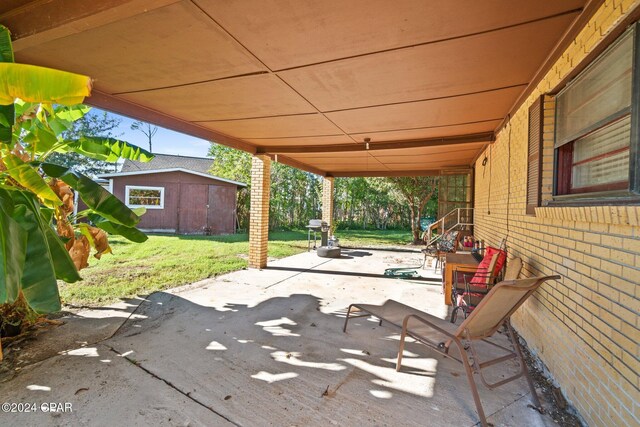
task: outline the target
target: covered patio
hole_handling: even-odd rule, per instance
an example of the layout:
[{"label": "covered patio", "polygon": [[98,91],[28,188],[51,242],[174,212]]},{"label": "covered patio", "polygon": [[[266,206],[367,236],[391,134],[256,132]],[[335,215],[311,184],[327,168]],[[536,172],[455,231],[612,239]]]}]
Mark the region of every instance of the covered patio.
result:
[{"label": "covered patio", "polygon": [[[506,0],[439,2],[424,1],[6,0],[0,6],[0,22],[13,32],[16,61],[74,71],[94,78],[93,94],[86,103],[252,153],[253,155],[249,265],[256,270],[237,273],[238,286],[202,288],[166,317],[195,316],[203,336],[180,344],[209,358],[183,356],[175,368],[198,364],[206,375],[184,377],[208,390],[198,400],[217,411],[234,404],[241,415],[250,404],[237,398],[241,390],[232,388],[239,372],[254,377],[258,403],[266,387],[281,388],[287,381],[301,381],[303,368],[309,375],[295,398],[283,387],[286,404],[267,417],[292,417],[301,425],[313,417],[336,417],[338,424],[353,424],[347,409],[370,400],[381,412],[379,424],[458,423],[449,419],[453,411],[462,417],[459,424],[475,423],[469,404],[446,406],[461,395],[445,361],[424,359],[419,349],[415,368],[424,375],[392,374],[393,333],[363,320],[346,337],[338,332],[339,314],[350,301],[404,298],[443,317],[442,307],[430,306],[441,299],[429,293],[438,288],[390,280],[267,268],[270,162],[278,161],[324,177],[323,219],[332,224],[334,178],[355,176],[426,176],[468,173],[473,179],[474,234],[494,246],[505,240],[510,257],[522,257],[523,276],[561,275],[563,279],[545,285],[512,318],[514,325],[588,425],[637,425],[640,422],[640,2],[636,0],[508,1]],[[255,321],[223,341],[206,335],[210,314],[223,323],[237,308]],[[524,404],[516,395],[490,404],[499,424],[512,422],[499,409]],[[133,349],[125,333],[111,339],[116,357]],[[213,375],[216,362],[227,366],[230,392],[214,388],[227,379]],[[358,260],[358,274],[370,268],[380,273],[375,255]],[[161,356],[136,347],[153,371]],[[615,148],[593,136],[615,129]],[[144,303],[156,309],[176,304],[176,298]],[[316,342],[335,343],[322,358],[307,357],[325,346]],[[275,339],[274,350],[265,349],[248,340]],[[299,357],[290,344],[309,336]],[[585,147],[591,154],[573,159],[573,147]],[[173,335],[183,340],[181,324],[169,322]],[[159,346],[168,344],[164,335],[148,333]],[[211,299],[219,289],[228,289],[230,298]],[[304,277],[311,289],[297,290],[293,285]],[[571,178],[583,173],[582,187],[575,189]],[[138,326],[129,322],[121,332],[135,334]],[[576,120],[579,132],[566,131],[567,123]],[[326,335],[316,336],[320,323],[328,325]],[[257,373],[242,361],[259,361]],[[200,392],[186,388],[180,392],[185,398]],[[323,397],[315,407],[316,381]],[[617,156],[614,169],[601,160]],[[528,411],[527,425],[540,417]],[[558,105],[564,96],[578,101]],[[103,357],[77,359],[90,364]],[[237,304],[226,311],[219,304]]]},{"label": "covered patio", "polygon": [[397,5],[384,1],[332,1],[295,3],[262,0],[239,2],[192,0],[117,0],[89,4],[68,0],[48,2],[31,1],[17,8],[11,1],[0,7],[0,22],[12,30],[16,60],[90,75],[95,81],[89,104],[253,153],[249,266],[262,269],[267,263],[270,164],[273,160],[325,177],[323,220],[332,223],[331,197],[334,177],[365,176],[420,176],[450,174],[470,174],[475,162],[569,44],[601,2],[581,0],[557,2],[469,1],[433,6],[420,1],[407,1]]},{"label": "covered patio", "polygon": [[[410,343],[405,351],[405,363],[400,373],[395,370],[399,329],[367,318],[352,320],[346,334],[342,332],[346,307],[352,302],[381,303],[389,297],[443,318],[448,315],[437,274],[430,270],[419,270],[422,275],[434,280],[399,280],[380,275],[387,268],[419,264],[421,254],[386,250],[361,249],[346,251],[342,259],[323,259],[310,252],[273,262],[266,270],[243,270],[173,291],[155,293],[147,298],[115,306],[110,310],[91,310],[64,319],[68,323],[49,332],[23,350],[32,357],[13,380],[2,384],[3,395],[20,402],[69,402],[74,410],[69,413],[2,414],[3,424],[33,426],[55,423],[79,425],[287,425],[310,426],[343,425],[424,425],[427,418],[432,426],[473,426],[479,422],[462,365],[432,353],[426,346]],[[482,387],[480,391],[489,421],[498,426],[555,425],[550,417],[529,408],[530,398],[524,378],[492,391]],[[495,374],[501,378],[509,373],[509,365]],[[485,352],[495,352],[495,348],[481,348]]]}]

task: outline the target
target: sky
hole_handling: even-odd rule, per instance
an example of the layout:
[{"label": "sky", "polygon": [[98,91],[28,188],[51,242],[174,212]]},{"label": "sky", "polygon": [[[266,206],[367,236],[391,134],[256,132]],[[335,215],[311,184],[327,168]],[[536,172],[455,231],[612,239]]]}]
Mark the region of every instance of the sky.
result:
[{"label": "sky", "polygon": [[[206,157],[210,146],[208,141],[181,133],[172,131],[158,126],[158,131],[152,139],[153,153],[181,155],[199,157]],[[123,140],[130,143],[141,147],[147,150],[149,149],[147,136],[143,134],[140,130],[131,130],[131,125],[135,120],[125,116],[107,112],[111,116],[119,118],[121,122],[118,128],[113,131],[114,135]],[[93,112],[101,113],[103,111],[97,108],[93,108],[89,114]]]}]

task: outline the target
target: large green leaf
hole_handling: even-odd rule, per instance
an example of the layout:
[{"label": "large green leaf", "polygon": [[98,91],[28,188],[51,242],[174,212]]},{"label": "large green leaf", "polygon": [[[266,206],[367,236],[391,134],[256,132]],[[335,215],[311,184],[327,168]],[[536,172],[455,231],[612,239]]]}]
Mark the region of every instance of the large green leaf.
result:
[{"label": "large green leaf", "polygon": [[41,221],[35,216],[40,215],[38,211],[33,211],[25,204],[16,205],[14,213],[14,218],[28,234],[26,252],[25,266],[21,281],[21,289],[27,303],[36,313],[47,313],[59,311],[61,307],[56,277],[51,254],[46,237],[39,225]]},{"label": "large green leaf", "polygon": [[19,294],[21,279],[25,264],[27,240],[27,234],[20,224],[13,219],[14,209],[14,204],[10,195],[10,191],[0,187],[0,303],[11,303],[15,301]]},{"label": "large green leaf", "polygon": [[90,95],[91,87],[91,81],[89,77],[53,69],[25,64],[7,63],[0,63],[0,105],[11,105],[17,97],[28,102],[43,102],[69,105],[82,103],[85,97]]},{"label": "large green leaf", "polygon": [[155,155],[139,147],[124,141],[119,140],[114,138],[85,136],[67,145],[71,150],[94,159],[110,162],[115,162],[120,158],[145,162],[150,161]]},{"label": "large green leaf", "polygon": [[[10,144],[12,140],[12,127],[15,121],[15,109],[13,104],[5,105],[0,106],[0,142],[3,143]],[[13,53],[9,30],[5,26],[0,26],[0,62],[14,63]]]},{"label": "large green leaf", "polygon": [[15,116],[14,105],[12,104],[10,105],[0,105],[0,143],[10,144],[12,141],[12,127],[15,120]]},{"label": "large green leaf", "polygon": [[134,227],[129,227],[112,222],[96,214],[89,214],[88,218],[96,227],[100,228],[110,234],[122,236],[129,240],[137,243],[141,243],[147,240],[149,238],[146,234]]},{"label": "large green leaf", "polygon": [[82,280],[68,252],[59,237],[54,230],[47,226],[44,230],[52,257],[56,278],[64,281],[68,283],[73,283]]},{"label": "large green leaf", "polygon": [[90,106],[82,105],[66,106],[56,106],[52,115],[47,120],[48,124],[57,136],[73,127],[73,122],[79,120],[91,110]]},{"label": "large green leaf", "polygon": [[52,262],[56,278],[64,281],[68,283],[73,283],[81,279],[81,278],[70,256],[63,243],[53,229],[51,225],[52,211],[41,207],[36,199],[30,193],[14,191],[12,194],[14,202],[27,206],[30,211],[34,213],[34,220],[46,239]]},{"label": "large green leaf", "polygon": [[0,62],[7,62],[14,63],[14,58],[11,39],[10,32],[6,26],[0,25]]},{"label": "large green leaf", "polygon": [[67,106],[61,107],[63,106],[56,107],[55,112],[55,117],[58,119],[64,120],[68,122],[74,122],[80,119],[86,115],[92,108],[86,105],[81,104],[79,105]]},{"label": "large green leaf", "polygon": [[53,191],[42,177],[31,165],[24,162],[14,154],[6,153],[3,158],[8,174],[22,186],[30,190],[43,200],[47,206],[58,206],[62,203],[58,196]]},{"label": "large green leaf", "polygon": [[37,126],[34,132],[36,139],[34,142],[35,153],[43,153],[49,151],[58,141],[57,137],[52,130],[47,128],[43,126]]},{"label": "large green leaf", "polygon": [[66,183],[76,190],[87,206],[105,218],[116,223],[130,227],[135,226],[141,219],[121,201],[91,179],[66,167],[49,163],[42,163],[41,168],[49,176],[62,179]]}]

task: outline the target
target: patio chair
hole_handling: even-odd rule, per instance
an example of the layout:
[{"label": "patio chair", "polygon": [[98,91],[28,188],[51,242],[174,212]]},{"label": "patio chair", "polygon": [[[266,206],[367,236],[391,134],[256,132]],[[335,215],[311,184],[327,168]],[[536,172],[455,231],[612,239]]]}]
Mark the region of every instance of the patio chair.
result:
[{"label": "patio chair", "polygon": [[443,257],[448,253],[455,253],[457,250],[461,239],[464,234],[459,231],[448,231],[450,232],[445,232],[441,238],[435,242],[420,251],[424,254],[423,269],[426,265],[426,261],[428,257],[435,258],[436,262],[435,269],[437,269],[439,264],[441,264],[441,268],[444,268],[443,263]]},{"label": "patio chair", "polygon": [[[488,425],[473,374],[479,374],[483,384],[491,390],[524,376],[531,392],[533,404],[538,410],[542,410],[534,385],[529,375],[516,337],[510,323],[510,317],[543,282],[550,280],[559,280],[560,276],[537,277],[517,280],[507,280],[495,285],[464,322],[459,326],[393,300],[388,300],[382,305],[352,304],[347,313],[343,330],[346,332],[347,323],[350,317],[363,317],[371,315],[380,319],[380,325],[383,320],[402,328],[396,368],[400,372],[406,337],[410,336],[418,342],[427,345],[442,355],[461,363],[464,367],[482,427]],[[519,365],[519,371],[510,377],[491,383],[484,378],[483,369],[499,364],[515,358]],[[507,353],[486,361],[480,361],[474,344],[479,339]],[[506,329],[511,343],[512,350],[489,340],[503,325]],[[458,350],[459,358],[449,352],[452,342]],[[350,316],[351,311],[355,306],[364,314]]]},{"label": "patio chair", "polygon": [[454,279],[453,282],[451,299],[453,307],[450,319],[451,323],[455,323],[459,314],[462,313],[465,319],[468,316],[495,284],[501,280],[513,280],[517,279],[522,267],[522,261],[518,258],[510,261],[503,277],[503,269],[506,259],[506,252],[493,248],[488,248],[487,254],[475,271],[463,270],[455,270],[453,274]]}]

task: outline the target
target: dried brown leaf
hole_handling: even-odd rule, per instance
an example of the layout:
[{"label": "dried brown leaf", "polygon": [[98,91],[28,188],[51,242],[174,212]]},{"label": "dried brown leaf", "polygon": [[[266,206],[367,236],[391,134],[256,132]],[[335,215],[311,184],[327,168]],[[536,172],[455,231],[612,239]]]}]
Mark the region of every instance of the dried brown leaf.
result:
[{"label": "dried brown leaf", "polygon": [[70,186],[64,182],[58,179],[52,179],[49,184],[49,185],[54,192],[60,199],[63,203],[60,208],[65,216],[71,214],[74,210],[74,194]]},{"label": "dried brown leaf", "polygon": [[103,254],[112,252],[108,242],[108,238],[106,232],[98,228],[89,226],[87,229],[91,235],[96,251],[95,258],[100,259]]},{"label": "dried brown leaf", "polygon": [[68,251],[72,248],[75,240],[75,233],[73,228],[71,224],[64,218],[56,218],[56,230],[58,235],[66,240],[65,246]]},{"label": "dried brown leaf", "polygon": [[77,269],[80,270],[88,266],[88,259],[90,251],[90,245],[88,240],[85,236],[81,236],[80,238],[75,240],[69,252],[72,260]]}]

